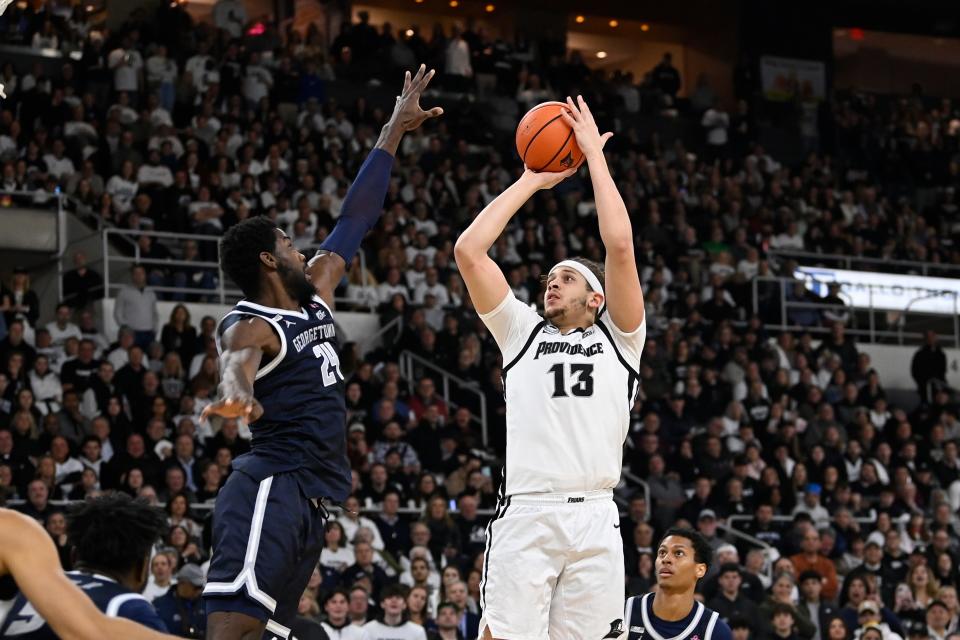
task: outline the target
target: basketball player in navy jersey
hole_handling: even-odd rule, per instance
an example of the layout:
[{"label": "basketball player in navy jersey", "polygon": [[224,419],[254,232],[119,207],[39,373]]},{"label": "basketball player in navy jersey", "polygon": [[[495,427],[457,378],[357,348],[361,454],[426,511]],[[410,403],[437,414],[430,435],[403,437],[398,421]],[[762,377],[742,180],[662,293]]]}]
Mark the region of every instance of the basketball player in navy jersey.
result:
[{"label": "basketball player in navy jersey", "polygon": [[627,598],[624,615],[624,630],[627,640],[732,640],[732,633],[728,625],[720,618],[718,613],[706,607],[694,598],[697,582],[705,576],[714,553],[708,542],[697,531],[677,527],[667,531],[658,548],[655,564],[657,587],[656,593]]},{"label": "basketball player in navy jersey", "polygon": [[213,555],[203,594],[207,613],[207,637],[211,640],[249,640],[288,638],[299,601],[319,558],[324,543],[325,498],[343,502],[351,490],[351,475],[346,453],[344,378],[339,366],[337,335],[332,312],[334,291],[367,231],[375,225],[381,214],[395,154],[404,133],[443,113],[440,108],[421,110],[418,99],[434,74],[422,65],[414,77],[407,72],[403,89],[373,151],[367,157],[345,199],[336,226],[309,264],[287,236],[264,216],[246,220],[229,229],[221,241],[221,267],[246,295],[220,322],[216,335],[221,353],[221,381],[218,401],[207,407],[203,416],[246,417],[253,435],[251,451],[233,461],[233,472],[218,496],[214,514]]},{"label": "basketball player in navy jersey", "polygon": [[167,630],[152,605],[139,593],[146,583],[152,546],[166,528],[166,516],[161,510],[119,494],[112,494],[81,503],[68,514],[67,532],[77,569],[64,575],[51,539],[35,521],[5,509],[0,509],[0,576],[0,583],[15,577],[17,590],[7,593],[5,586],[0,586],[0,637],[33,640],[126,638],[138,640],[174,638],[157,632]]},{"label": "basketball player in navy jersey", "polygon": [[[166,514],[161,510],[125,495],[113,493],[83,502],[71,509],[67,516],[67,541],[73,549],[76,570],[67,573],[68,578],[83,591],[105,615],[122,617],[162,632],[168,631],[152,604],[140,594],[147,582],[152,547],[167,529]],[[59,636],[21,592],[5,617],[0,614],[0,638],[16,638],[24,640],[56,640]]]}]

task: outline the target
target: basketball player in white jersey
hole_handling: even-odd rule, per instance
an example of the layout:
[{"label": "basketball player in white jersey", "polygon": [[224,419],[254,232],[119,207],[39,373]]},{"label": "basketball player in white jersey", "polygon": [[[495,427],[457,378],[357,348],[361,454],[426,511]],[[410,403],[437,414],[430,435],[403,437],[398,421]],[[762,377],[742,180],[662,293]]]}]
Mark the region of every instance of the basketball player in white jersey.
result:
[{"label": "basketball player in white jersey", "polygon": [[640,358],[646,332],[643,299],[633,248],[633,236],[628,213],[609,172],[602,150],[611,133],[601,135],[585,102],[569,100],[565,120],[572,128],[590,170],[606,259],[603,267],[582,259],[565,260],[554,266],[547,275],[543,317],[515,298],[501,270],[486,254],[513,216],[536,191],[552,187],[575,172],[540,174],[528,171],[481,212],[456,243],[456,259],[474,305],[502,351],[506,403],[507,449],[505,472],[497,514],[488,527],[481,595],[482,614],[480,629],[483,638],[503,640],[598,640],[618,634],[623,613],[624,569],[618,510],[611,495],[620,478],[623,443],[628,431],[629,413],[638,390]]}]

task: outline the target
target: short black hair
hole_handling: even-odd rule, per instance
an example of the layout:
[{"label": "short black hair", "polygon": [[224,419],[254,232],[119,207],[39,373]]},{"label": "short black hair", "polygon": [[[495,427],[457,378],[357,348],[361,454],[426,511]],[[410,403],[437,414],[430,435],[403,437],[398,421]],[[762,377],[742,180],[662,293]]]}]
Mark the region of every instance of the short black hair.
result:
[{"label": "short black hair", "polygon": [[406,599],[407,593],[407,587],[404,585],[396,583],[384,586],[381,590],[379,598],[381,602],[392,597],[398,597]]},{"label": "short black hair", "polygon": [[459,614],[459,607],[454,603],[450,601],[444,601],[439,603],[437,607],[437,616],[442,609],[450,608],[454,610],[455,612]]},{"label": "short black hair", "polygon": [[146,501],[132,498],[123,493],[112,492],[87,500],[70,508],[67,514],[67,539],[75,549],[77,562],[89,567],[121,572],[135,570],[147,557],[154,544],[161,536],[166,527],[167,516],[161,509],[149,505]]},{"label": "short black hair", "polygon": [[750,621],[745,617],[741,615],[735,615],[730,619],[729,626],[731,629],[742,628],[746,628],[751,629],[752,625]]},{"label": "short black hair", "polygon": [[345,588],[339,587],[330,591],[326,595],[322,600],[322,605],[325,606],[331,599],[337,595],[342,595],[345,599],[349,601],[349,593]]},{"label": "short black hair", "polygon": [[714,553],[713,549],[701,533],[695,530],[687,527],[670,527],[661,538],[660,545],[668,537],[673,536],[682,537],[689,540],[694,551],[694,559],[696,563],[706,564],[708,571],[712,561]]},{"label": "short black hair", "polygon": [[247,298],[256,298],[260,292],[260,253],[265,252],[274,253],[276,249],[276,226],[268,217],[256,216],[244,220],[228,229],[220,241],[220,261],[222,270],[243,292]]},{"label": "short black hair", "polygon": [[820,573],[812,569],[808,569],[800,573],[797,582],[801,584],[806,581],[811,580],[819,582],[823,581]]}]

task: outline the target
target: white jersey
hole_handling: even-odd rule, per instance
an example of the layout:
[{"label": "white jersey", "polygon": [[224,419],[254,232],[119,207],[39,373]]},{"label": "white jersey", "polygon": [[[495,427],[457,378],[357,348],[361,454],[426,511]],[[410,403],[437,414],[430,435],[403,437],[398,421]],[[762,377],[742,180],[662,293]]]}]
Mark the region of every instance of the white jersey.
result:
[{"label": "white jersey", "polygon": [[506,497],[519,494],[580,492],[614,488],[620,480],[623,444],[628,433],[630,412],[639,388],[639,365],[646,332],[646,320],[630,335],[620,331],[605,310],[593,326],[564,334],[508,291],[506,298],[492,311],[480,316],[501,348],[506,406],[507,451],[503,492]]},{"label": "white jersey", "polygon": [[342,627],[338,628],[325,621],[321,625],[329,638],[332,640],[369,640],[364,630],[364,627],[349,623]]},{"label": "white jersey", "polygon": [[365,640],[426,640],[427,636],[423,627],[410,621],[406,621],[402,624],[397,626],[391,626],[377,620],[374,620],[364,624],[363,631],[365,635]]}]

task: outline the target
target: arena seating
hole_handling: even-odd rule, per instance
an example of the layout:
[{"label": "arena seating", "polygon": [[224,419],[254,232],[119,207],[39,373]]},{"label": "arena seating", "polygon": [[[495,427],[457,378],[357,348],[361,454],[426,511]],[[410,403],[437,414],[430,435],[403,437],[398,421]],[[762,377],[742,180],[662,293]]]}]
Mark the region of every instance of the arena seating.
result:
[{"label": "arena seating", "polygon": [[[719,559],[702,585],[705,600],[751,622],[756,637],[772,637],[771,612],[778,601],[792,605],[800,639],[826,638],[829,614],[810,620],[811,575],[850,636],[869,620],[882,618],[886,640],[923,633],[939,640],[958,630],[960,423],[936,335],[931,333],[913,361],[917,396],[893,399],[859,345],[895,328],[867,329],[841,300],[819,298],[792,277],[804,255],[836,255],[904,272],[929,267],[932,275],[957,276],[959,110],[948,100],[885,97],[853,92],[822,105],[799,162],[785,160],[759,144],[764,106],[751,91],[719,125],[703,115],[714,100],[708,83],[679,103],[656,79],[591,71],[576,54],[555,55],[557,43],[495,40],[482,31],[401,38],[365,23],[352,25],[326,50],[318,33],[278,33],[273,27],[237,38],[210,25],[195,25],[176,2],[106,33],[80,7],[68,13],[11,6],[0,19],[0,30],[24,43],[43,43],[66,54],[59,68],[2,66],[0,76],[7,98],[0,103],[1,186],[7,203],[44,207],[62,192],[69,210],[95,228],[131,239],[111,246],[130,258],[137,243],[147,288],[111,286],[110,297],[127,298],[117,335],[103,335],[89,309],[103,294],[103,275],[81,255],[64,277],[62,306],[42,309],[25,273],[14,273],[3,288],[0,357],[0,500],[42,521],[63,548],[62,502],[117,489],[167,505],[171,528],[160,549],[175,567],[208,560],[208,513],[235,457],[249,449],[248,425],[198,419],[219,384],[212,317],[197,317],[196,303],[219,300],[222,287],[211,240],[247,216],[268,215],[309,253],[334,225],[350,180],[376,139],[402,69],[422,59],[443,72],[429,100],[447,107],[443,121],[405,137],[383,215],[337,293],[341,310],[374,311],[387,330],[382,347],[367,351],[345,344],[349,447],[360,517],[347,504],[332,529],[304,614],[316,615],[324,592],[381,574],[356,564],[352,546],[372,541],[383,580],[414,584],[409,562],[426,546],[433,607],[458,574],[468,585],[467,608],[476,613],[485,525],[495,505],[505,428],[499,350],[473,310],[453,260],[453,243],[467,223],[522,172],[509,128],[531,104],[581,93],[612,137],[607,157],[632,218],[649,331],[619,488],[629,593],[642,593],[654,583],[652,560],[658,532],[684,521],[707,535]],[[518,299],[541,300],[541,276],[557,261],[574,254],[603,261],[589,179],[584,171],[526,205],[492,251]],[[448,65],[447,49],[463,41],[471,53],[471,77]],[[723,600],[729,562],[741,574],[740,598]],[[171,571],[160,566],[147,589],[163,594]],[[152,318],[160,300],[182,302],[168,318]],[[467,382],[443,393],[444,374]],[[882,605],[876,614],[862,602],[874,595]],[[487,438],[474,417],[484,414]]]}]

